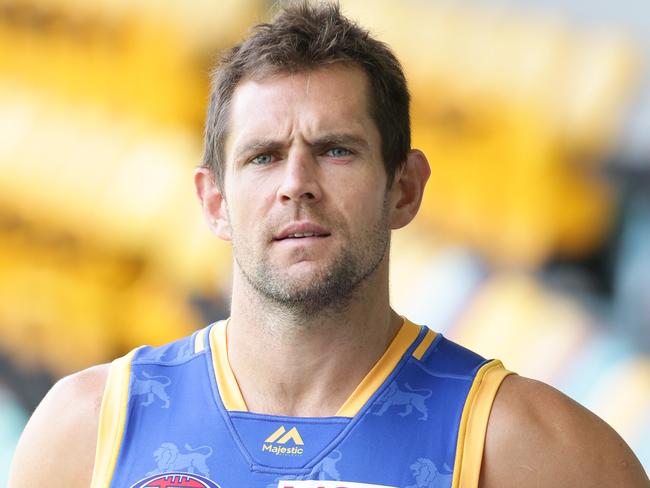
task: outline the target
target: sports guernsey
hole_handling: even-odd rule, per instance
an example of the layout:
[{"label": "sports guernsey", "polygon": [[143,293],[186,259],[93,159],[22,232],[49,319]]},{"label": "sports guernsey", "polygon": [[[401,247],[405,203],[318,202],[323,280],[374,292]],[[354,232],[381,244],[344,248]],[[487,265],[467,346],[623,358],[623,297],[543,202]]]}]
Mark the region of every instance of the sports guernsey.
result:
[{"label": "sports guernsey", "polygon": [[91,488],[189,487],[248,488],[477,488],[488,416],[499,385],[509,373],[498,360],[487,360],[426,328],[405,320],[388,349],[334,416],[317,418],[275,416],[249,412],[228,362],[226,344],[227,322],[219,322],[164,347],[141,347],[112,363],[101,407],[97,451]]}]

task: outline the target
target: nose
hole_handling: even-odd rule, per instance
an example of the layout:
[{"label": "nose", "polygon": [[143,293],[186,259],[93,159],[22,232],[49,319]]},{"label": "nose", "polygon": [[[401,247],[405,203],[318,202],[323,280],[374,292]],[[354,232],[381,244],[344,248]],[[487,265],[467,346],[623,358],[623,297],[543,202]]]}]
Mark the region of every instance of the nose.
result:
[{"label": "nose", "polygon": [[319,181],[319,172],[318,163],[312,155],[302,151],[289,155],[285,164],[283,178],[278,189],[278,199],[283,203],[293,202],[306,203],[315,203],[321,200],[322,192]]}]

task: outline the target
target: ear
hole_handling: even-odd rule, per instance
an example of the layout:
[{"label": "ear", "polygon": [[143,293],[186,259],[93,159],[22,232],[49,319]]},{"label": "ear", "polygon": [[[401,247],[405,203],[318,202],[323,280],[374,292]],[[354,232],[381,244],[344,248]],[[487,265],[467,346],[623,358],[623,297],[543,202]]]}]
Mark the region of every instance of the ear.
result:
[{"label": "ear", "polygon": [[422,151],[415,149],[409,151],[405,161],[397,172],[390,190],[392,197],[393,204],[391,214],[391,229],[397,229],[403,227],[412,221],[416,215],[420,207],[425,186],[431,172],[427,158]]},{"label": "ear", "polygon": [[200,167],[195,170],[194,179],[197,195],[201,203],[204,216],[211,231],[220,238],[224,240],[231,240],[231,228],[225,199],[222,192],[218,187],[215,176],[211,170],[204,167]]}]

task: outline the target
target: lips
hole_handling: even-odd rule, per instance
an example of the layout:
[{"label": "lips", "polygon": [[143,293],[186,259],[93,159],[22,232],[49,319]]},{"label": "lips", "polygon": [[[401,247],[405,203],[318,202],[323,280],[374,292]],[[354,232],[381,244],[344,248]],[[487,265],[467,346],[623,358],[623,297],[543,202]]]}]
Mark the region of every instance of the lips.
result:
[{"label": "lips", "polygon": [[294,223],[287,226],[280,231],[280,232],[273,236],[273,241],[279,241],[287,239],[295,239],[319,237],[327,237],[331,235],[328,230],[318,225],[308,222],[304,222],[300,223]]}]

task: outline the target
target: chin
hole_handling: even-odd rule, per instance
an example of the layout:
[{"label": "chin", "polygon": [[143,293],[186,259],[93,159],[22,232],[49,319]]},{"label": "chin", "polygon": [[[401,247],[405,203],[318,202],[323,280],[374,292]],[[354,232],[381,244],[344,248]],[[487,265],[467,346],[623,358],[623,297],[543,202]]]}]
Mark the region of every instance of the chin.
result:
[{"label": "chin", "polygon": [[302,269],[300,270],[293,270],[286,273],[280,281],[281,287],[290,292],[296,291],[295,293],[299,294],[315,288],[320,288],[321,284],[326,281],[325,274],[319,269]]}]

